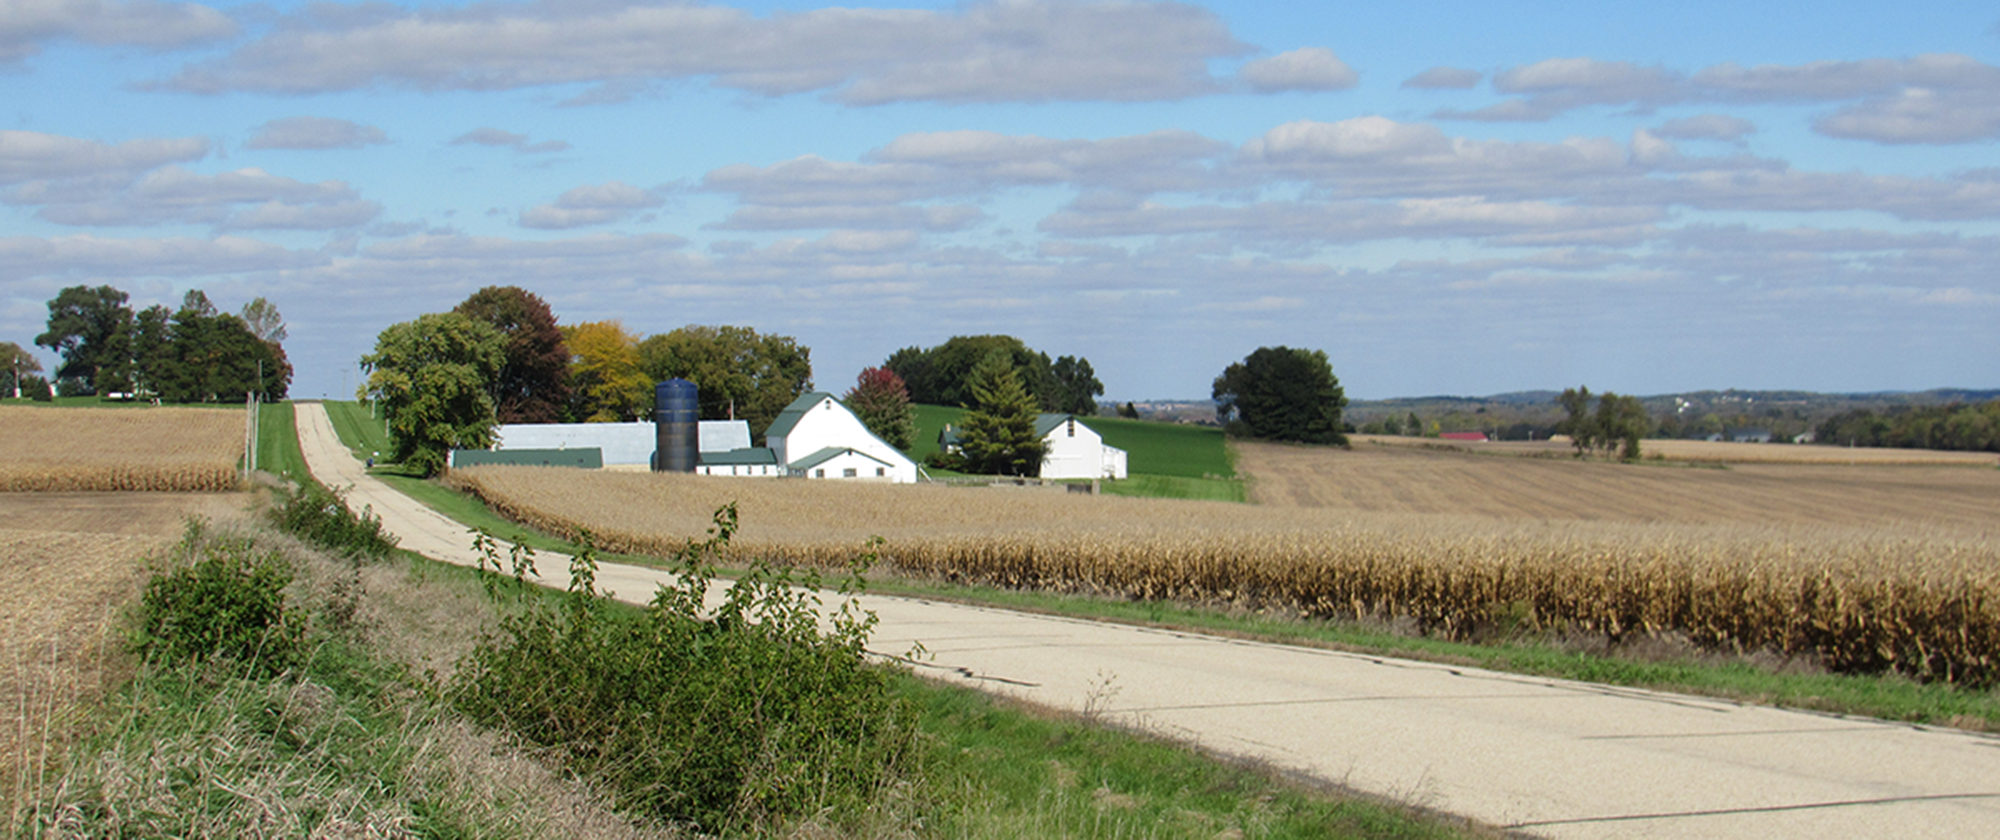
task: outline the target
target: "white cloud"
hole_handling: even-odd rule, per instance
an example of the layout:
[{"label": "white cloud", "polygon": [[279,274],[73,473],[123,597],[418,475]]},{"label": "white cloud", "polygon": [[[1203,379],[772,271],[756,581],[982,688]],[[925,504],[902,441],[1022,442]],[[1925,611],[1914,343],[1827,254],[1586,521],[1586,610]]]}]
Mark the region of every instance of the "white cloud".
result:
[{"label": "white cloud", "polygon": [[1253,61],[1245,65],[1237,75],[1259,94],[1291,91],[1326,91],[1351,89],[1358,83],[1358,74],[1327,48],[1304,48]]},{"label": "white cloud", "polygon": [[297,150],[356,149],[371,145],[388,143],[388,138],[381,128],[341,119],[302,116],[272,120],[260,126],[250,140],[243,145],[247,149],[292,149]]},{"label": "white cloud", "polygon": [[1643,67],[1627,62],[1614,62],[1585,58],[1558,58],[1504,70],[1493,78],[1493,88],[1500,93],[1525,94],[1527,98],[1508,100],[1494,106],[1468,111],[1448,109],[1437,112],[1439,118],[1490,121],[1543,121],[1572,109],[1589,105],[1629,105],[1642,112],[1684,98],[1681,77],[1660,67]]},{"label": "white cloud", "polygon": [[166,224],[207,224],[223,228],[328,230],[362,225],[381,213],[379,204],[361,199],[346,183],[335,180],[309,184],[252,167],[205,176],[172,164],[112,190],[95,181],[41,182],[17,190],[7,198],[11,204],[40,206],[37,216],[52,223],[75,226],[132,226]]},{"label": "white cloud", "polygon": [[1757,130],[1755,125],[1748,120],[1721,114],[1706,113],[1688,117],[1668,120],[1651,130],[1654,135],[1672,139],[1738,141]]},{"label": "white cloud", "polygon": [[131,46],[158,49],[168,49],[208,43],[233,36],[237,29],[230,19],[214,9],[199,4],[158,2],[147,0],[9,0],[0,16],[0,62],[15,62],[38,53],[45,41],[72,40],[99,46]]},{"label": "white cloud", "polygon": [[1812,124],[1815,131],[1833,137],[1864,140],[1885,144],[1955,144],[2000,138],[2000,84],[1991,90],[1968,91],[1907,88],[1892,96],[1867,100],[1814,120]]},{"label": "white cloud", "polygon": [[325,263],[325,257],[315,252],[290,250],[277,245],[240,237],[224,236],[208,239],[180,238],[151,238],[125,239],[80,235],[47,238],[24,236],[0,238],[0,278],[21,279],[36,277],[57,278],[207,277],[258,271],[271,271]]},{"label": "white cloud", "polygon": [[1148,101],[1176,99],[1221,91],[1206,62],[1240,56],[1251,49],[1236,41],[1214,13],[1183,3],[1118,0],[983,0],[949,10],[829,8],[759,17],[731,8],[668,2],[612,2],[581,4],[544,0],[525,4],[488,2],[416,12],[315,6],[283,20],[277,30],[220,58],[189,65],[156,86],[190,92],[255,91],[300,94],[389,86],[428,90],[504,90],[579,83],[602,83],[607,91],[633,81],[705,78],[720,86],[772,97],[820,90],[839,101],[862,106],[902,101],[978,102],[1080,100]]},{"label": "white cloud", "polygon": [[31,181],[93,177],[128,178],[165,164],[190,162],[207,157],[211,144],[204,138],[149,138],[114,144],[36,132],[0,130],[0,186]]},{"label": "white cloud", "polygon": [[1483,78],[1485,74],[1472,70],[1437,65],[1407,79],[1400,86],[1404,88],[1421,89],[1472,89]]},{"label": "white cloud", "polygon": [[545,154],[565,151],[571,147],[567,141],[555,140],[531,143],[528,135],[515,133],[492,127],[482,127],[462,134],[450,141],[450,145],[481,145],[510,148],[518,152],[529,154]]},{"label": "white cloud", "polygon": [[603,184],[580,186],[564,192],[552,204],[537,206],[521,214],[518,223],[524,227],[540,229],[567,229],[613,222],[627,218],[635,211],[659,207],[665,202],[656,191],[642,189],[617,180]]}]

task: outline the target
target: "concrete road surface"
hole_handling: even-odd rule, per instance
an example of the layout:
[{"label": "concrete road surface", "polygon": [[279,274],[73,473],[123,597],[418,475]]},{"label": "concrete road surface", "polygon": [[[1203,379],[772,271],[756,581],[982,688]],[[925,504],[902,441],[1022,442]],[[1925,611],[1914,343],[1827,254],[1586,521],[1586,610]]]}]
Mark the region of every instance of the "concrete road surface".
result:
[{"label": "concrete road surface", "polygon": [[[864,601],[882,620],[870,647],[893,656],[920,644],[929,654],[914,668],[930,676],[1054,707],[1095,711],[1107,719],[1182,738],[1216,751],[1252,757],[1348,787],[1538,836],[1567,838],[2000,837],[2000,739],[1953,730],[1744,705],[1694,697],[893,597],[871,596]],[[408,549],[446,562],[473,563],[466,529],[370,478],[336,438],[321,404],[298,404],[297,424],[310,468],[324,483],[351,488],[350,500],[371,506]],[[664,573],[641,567],[604,565],[598,582],[620,598],[644,603]],[[540,563],[552,586],[563,584],[562,561]]]}]

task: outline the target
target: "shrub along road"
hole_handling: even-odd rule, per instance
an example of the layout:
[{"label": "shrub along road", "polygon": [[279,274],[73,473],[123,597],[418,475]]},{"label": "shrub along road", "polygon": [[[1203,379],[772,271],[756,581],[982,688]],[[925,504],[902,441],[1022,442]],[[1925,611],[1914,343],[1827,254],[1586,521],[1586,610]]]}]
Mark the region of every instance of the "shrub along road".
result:
[{"label": "shrub along road", "polygon": [[[916,670],[946,680],[1192,741],[1217,752],[1253,757],[1327,782],[1541,837],[1969,837],[2000,832],[2000,739],[1959,731],[1761,707],[1662,693],[893,597],[866,596],[862,604],[881,618],[870,649],[897,657],[921,644]],[[311,471],[328,486],[348,487],[350,505],[371,507],[407,549],[446,562],[471,565],[476,561],[466,529],[370,477],[337,439],[322,406],[308,403],[296,407],[300,442]],[[645,603],[664,571],[605,563],[597,583],[623,600]],[[544,556],[539,563],[547,585],[565,585],[566,561]]]}]

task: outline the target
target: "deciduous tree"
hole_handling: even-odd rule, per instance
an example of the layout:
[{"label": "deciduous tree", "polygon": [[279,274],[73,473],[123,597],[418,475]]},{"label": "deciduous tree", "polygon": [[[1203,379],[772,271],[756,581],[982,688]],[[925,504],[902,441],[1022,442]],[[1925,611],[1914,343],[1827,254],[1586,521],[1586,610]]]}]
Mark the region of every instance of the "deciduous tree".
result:
[{"label": "deciduous tree", "polygon": [[1055,384],[1055,412],[1085,416],[1094,416],[1098,409],[1095,398],[1104,394],[1104,386],[1096,377],[1088,360],[1079,357],[1061,356],[1051,366],[1052,378]]},{"label": "deciduous tree", "polygon": [[452,448],[483,448],[491,444],[496,420],[490,386],[505,362],[505,338],[489,325],[457,313],[425,314],[414,321],[391,325],[379,335],[375,351],[361,359],[361,367],[370,374],[357,397],[379,399],[386,412],[394,445],[393,458],[429,476],[443,469]]},{"label": "deciduous tree", "polygon": [[909,450],[914,437],[915,416],[906,385],[900,377],[885,368],[874,367],[863,370],[857,378],[857,384],[844,395],[843,402],[878,437],[898,449]]},{"label": "deciduous tree", "polygon": [[55,372],[56,377],[85,394],[129,388],[129,333],[134,313],[127,303],[129,295],[106,284],[97,287],[76,286],[65,288],[49,304],[48,330],[35,339],[35,343],[61,354],[63,360]]},{"label": "deciduous tree", "polygon": [[1261,347],[1241,362],[1232,364],[1213,382],[1212,396],[1217,406],[1218,418],[1238,434],[1265,439],[1340,445],[1347,445],[1341,418],[1347,401],[1324,351],[1278,347]]},{"label": "deciduous tree", "polygon": [[650,418],[653,405],[653,383],[641,369],[637,338],[625,330],[621,322],[609,320],[562,327],[564,342],[571,354],[570,381],[573,418],[585,422],[630,422]]},{"label": "deciduous tree", "polygon": [[41,363],[32,353],[12,342],[0,342],[0,369],[4,369],[8,375],[6,388],[13,398],[18,399],[22,398],[22,378],[30,374],[40,373],[43,369]]},{"label": "deciduous tree", "polygon": [[813,388],[810,350],[789,336],[761,335],[749,327],[692,325],[647,338],[639,347],[642,371],[655,382],[677,377],[693,382],[699,389],[700,413],[704,419],[746,419],[757,441],[788,404]]},{"label": "deciduous tree", "polygon": [[974,399],[970,387],[972,370],[994,352],[1004,353],[1024,388],[1044,411],[1059,411],[1058,388],[1048,355],[1030,349],[1020,339],[1005,335],[955,336],[937,347],[926,349],[911,347],[896,352],[883,365],[905,379],[910,389],[913,402],[955,406],[970,405]]},{"label": "deciduous tree", "polygon": [[569,380],[570,352],[548,304],[538,296],[515,286],[491,286],[480,289],[453,310],[491,325],[506,338],[506,363],[493,386],[497,415],[500,423],[551,423],[560,421],[572,401]]}]

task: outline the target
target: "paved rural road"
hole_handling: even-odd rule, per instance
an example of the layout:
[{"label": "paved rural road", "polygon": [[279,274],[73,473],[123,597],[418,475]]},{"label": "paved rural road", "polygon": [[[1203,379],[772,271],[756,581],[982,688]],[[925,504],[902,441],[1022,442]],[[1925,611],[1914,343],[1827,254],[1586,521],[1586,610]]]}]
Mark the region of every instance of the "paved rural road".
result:
[{"label": "paved rural road", "polygon": [[[1574,838],[2000,837],[2000,739],[1955,731],[1733,704],[1708,699],[907,599],[871,596],[864,602],[882,618],[872,648],[898,654],[920,641],[930,657],[919,669],[942,679],[1055,707],[1099,710],[1108,719],[1187,739],[1219,752],[1256,757],[1331,782],[1538,836]],[[372,506],[407,548],[446,562],[473,563],[465,529],[374,480],[337,440],[321,404],[300,403],[296,420],[309,467],[324,483],[351,487],[351,501]],[[644,602],[661,571],[606,564],[598,582],[620,598]]]}]

